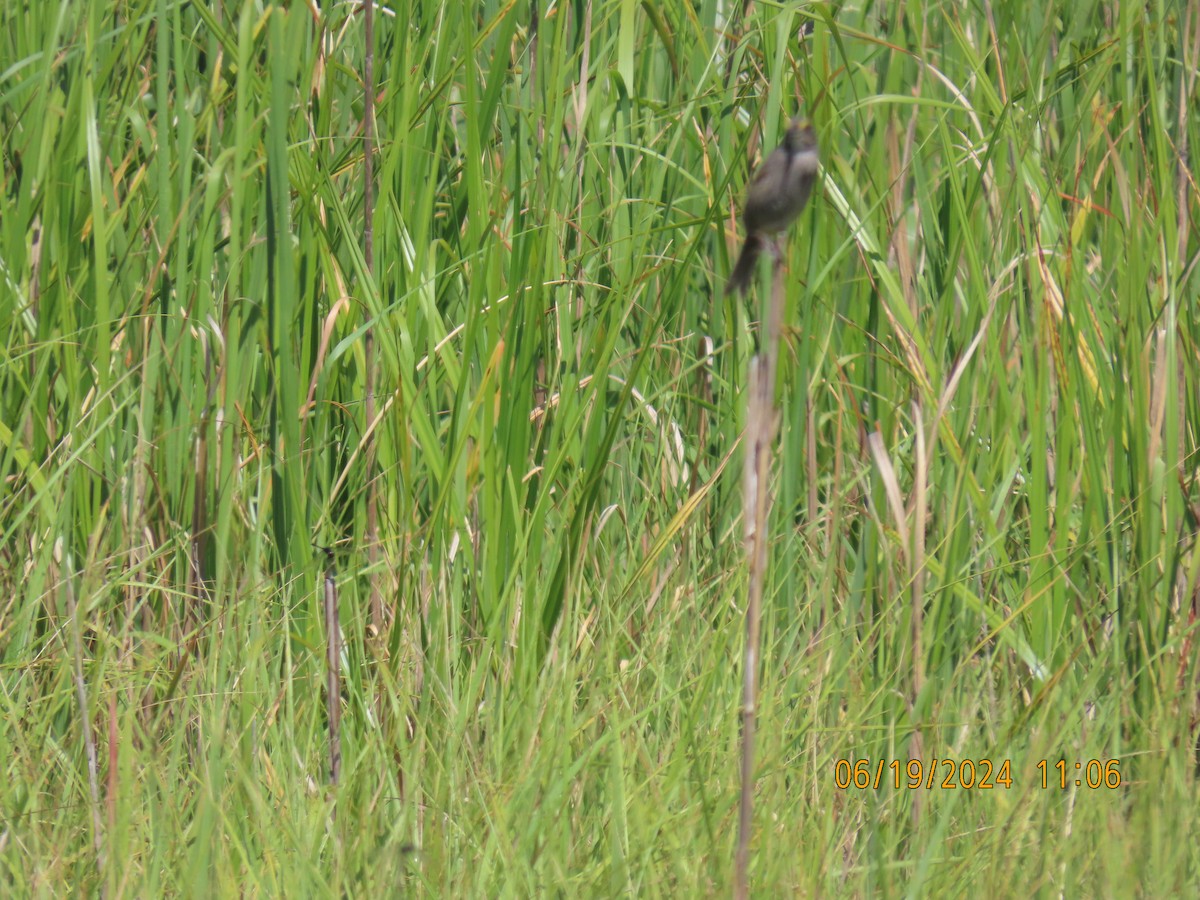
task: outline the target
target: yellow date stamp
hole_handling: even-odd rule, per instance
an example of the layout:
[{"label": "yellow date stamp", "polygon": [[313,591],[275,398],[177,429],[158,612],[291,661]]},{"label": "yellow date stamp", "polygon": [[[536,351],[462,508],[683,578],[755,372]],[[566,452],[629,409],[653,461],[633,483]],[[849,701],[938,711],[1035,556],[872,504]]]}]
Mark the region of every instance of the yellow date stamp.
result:
[{"label": "yellow date stamp", "polygon": [[[1014,784],[1011,759],[942,759],[935,757],[929,761],[917,759],[901,760],[837,759],[834,764],[834,786],[840,790],[857,789],[955,789],[976,790],[1011,789]],[[1063,759],[1055,761],[1042,759],[1035,766],[1041,788],[1065,790],[1069,787],[1096,789],[1117,789],[1123,784],[1119,759],[1093,759],[1073,764]]]},{"label": "yellow date stamp", "polygon": [[961,789],[990,790],[998,787],[1010,789],[1013,783],[1011,761],[1006,759],[997,761],[986,758],[976,760],[966,759],[941,759],[934,757],[930,762],[913,758],[906,762],[862,759],[852,762],[847,759],[837,759],[834,765],[834,783],[837,788],[879,789],[883,788],[906,789]]}]

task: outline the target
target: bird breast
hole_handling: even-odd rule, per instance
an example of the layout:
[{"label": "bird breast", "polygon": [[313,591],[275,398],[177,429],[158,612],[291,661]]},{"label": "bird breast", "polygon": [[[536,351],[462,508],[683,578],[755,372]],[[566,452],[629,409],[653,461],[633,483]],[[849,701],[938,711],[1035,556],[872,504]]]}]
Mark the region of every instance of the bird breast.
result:
[{"label": "bird breast", "polygon": [[744,220],[748,232],[778,232],[789,226],[806,204],[818,167],[818,157],[815,151],[807,150],[791,154],[784,148],[777,149],[764,165],[751,187],[744,213]]}]

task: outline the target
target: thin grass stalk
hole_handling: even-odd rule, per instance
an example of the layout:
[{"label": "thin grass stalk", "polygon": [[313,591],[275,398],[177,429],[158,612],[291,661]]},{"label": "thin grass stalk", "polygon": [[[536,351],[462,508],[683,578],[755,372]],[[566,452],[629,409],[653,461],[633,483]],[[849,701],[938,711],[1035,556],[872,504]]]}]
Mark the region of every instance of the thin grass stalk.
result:
[{"label": "thin grass stalk", "polygon": [[340,656],[340,632],[336,583],[336,574],[332,550],[326,550],[327,564],[324,581],[324,615],[327,638],[326,654],[327,660],[327,711],[329,735],[330,781],[335,786],[339,783],[341,770],[340,721],[340,683],[338,671]]},{"label": "thin grass stalk", "polygon": [[[373,218],[373,131],[374,109],[373,0],[364,5],[364,37],[365,45],[364,68],[363,152],[364,202],[364,221],[363,244],[365,268],[373,284],[374,279],[373,250],[374,239]],[[369,578],[369,601],[370,621],[376,634],[382,633],[383,623],[382,597],[378,582],[379,578],[375,563],[378,557],[378,542],[377,519],[378,491],[375,479],[376,445],[373,431],[367,431],[365,461],[367,487],[366,538]],[[375,404],[375,363],[373,326],[368,325],[364,339],[365,371],[365,422],[374,422]]]},{"label": "thin grass stalk", "polygon": [[745,505],[744,535],[749,571],[746,617],[746,642],[744,652],[741,769],[741,792],[739,812],[739,832],[735,866],[735,897],[749,897],[748,867],[753,818],[754,756],[761,621],[761,604],[768,566],[768,525],[771,500],[769,486],[772,442],[775,436],[776,412],[773,404],[778,357],[778,348],[784,305],[783,283],[780,277],[782,255],[777,255],[771,272],[771,286],[761,352],[750,361],[743,492]]},{"label": "thin grass stalk", "polygon": [[82,637],[77,604],[71,580],[72,567],[68,555],[63,584],[68,617],[70,624],[72,665],[81,729],[85,746],[93,835],[93,844],[100,884],[105,885],[105,863],[103,822],[100,809],[97,749],[88,709],[87,687],[84,675]]},{"label": "thin grass stalk", "polygon": [[185,601],[188,605],[184,612],[181,632],[185,634],[199,629],[207,610],[202,612],[201,606],[209,596],[207,576],[204,566],[208,531],[210,526],[207,517],[208,504],[207,499],[208,452],[210,427],[215,390],[215,380],[212,373],[211,348],[205,344],[205,376],[208,382],[208,388],[205,406],[201,413],[196,439],[191,539],[190,546],[191,554],[188,571],[191,582]]},{"label": "thin grass stalk", "polygon": [[[910,707],[914,724],[913,749],[923,748],[924,741],[920,703],[925,681],[925,655],[923,638],[925,534],[928,509],[927,490],[929,459],[926,449],[925,426],[920,402],[915,400],[912,406],[915,437],[915,483],[913,488],[910,571],[911,597],[911,690]],[[920,822],[923,798],[920,791],[913,796],[912,819],[914,827]],[[914,754],[913,758],[924,758]]]}]

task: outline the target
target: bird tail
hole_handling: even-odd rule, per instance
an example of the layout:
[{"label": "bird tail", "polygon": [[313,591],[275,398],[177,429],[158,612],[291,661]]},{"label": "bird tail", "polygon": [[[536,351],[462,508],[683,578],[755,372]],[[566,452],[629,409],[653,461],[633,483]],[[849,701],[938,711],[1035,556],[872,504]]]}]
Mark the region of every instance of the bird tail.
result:
[{"label": "bird tail", "polygon": [[762,249],[760,238],[754,234],[749,234],[744,244],[740,255],[726,285],[726,293],[746,293],[756,269],[756,264]]}]

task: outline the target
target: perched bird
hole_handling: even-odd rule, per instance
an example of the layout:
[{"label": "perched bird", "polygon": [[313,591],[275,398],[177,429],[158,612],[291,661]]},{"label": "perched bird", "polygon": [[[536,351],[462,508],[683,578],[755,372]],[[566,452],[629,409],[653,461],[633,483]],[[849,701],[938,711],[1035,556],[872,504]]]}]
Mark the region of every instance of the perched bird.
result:
[{"label": "perched bird", "polygon": [[727,292],[745,292],[754,274],[758,255],[769,246],[769,236],[783,231],[795,220],[806,205],[816,178],[819,160],[815,133],[812,126],[796,118],[791,123],[780,146],[775,149],[760,166],[749,185],[742,218],[747,232],[746,241],[726,287]]}]

